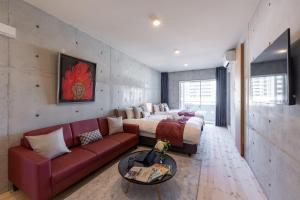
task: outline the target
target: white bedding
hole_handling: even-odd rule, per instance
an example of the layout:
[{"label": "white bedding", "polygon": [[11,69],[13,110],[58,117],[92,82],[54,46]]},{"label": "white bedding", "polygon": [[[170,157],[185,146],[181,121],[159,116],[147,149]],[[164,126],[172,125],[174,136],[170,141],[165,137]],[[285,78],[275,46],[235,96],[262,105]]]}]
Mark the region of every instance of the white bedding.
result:
[{"label": "white bedding", "polygon": [[[170,115],[152,115],[152,116],[148,118],[136,119],[124,119],[123,121],[124,123],[140,125],[139,126],[140,131],[144,133],[151,134],[155,137],[156,132],[156,128],[160,120],[170,117]],[[203,126],[203,121],[201,118],[197,117],[191,117],[186,123],[184,130],[183,139],[184,141],[195,144],[199,144],[200,140],[201,130],[202,124]]]},{"label": "white bedding", "polygon": [[[168,111],[159,112],[155,112],[154,115],[177,115],[179,111],[180,112],[184,110],[182,109],[172,109]],[[195,117],[202,118],[200,119],[204,120],[204,116],[203,112],[198,110],[199,111],[195,111]]]}]

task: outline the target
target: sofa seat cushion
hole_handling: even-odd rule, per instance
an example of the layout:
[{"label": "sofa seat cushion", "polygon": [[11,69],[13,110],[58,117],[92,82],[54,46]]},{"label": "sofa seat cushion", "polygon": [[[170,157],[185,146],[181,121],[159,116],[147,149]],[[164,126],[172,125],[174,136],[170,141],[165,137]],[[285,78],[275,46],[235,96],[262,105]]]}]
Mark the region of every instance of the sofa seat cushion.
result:
[{"label": "sofa seat cushion", "polygon": [[102,138],[104,139],[85,145],[84,145],[80,147],[91,152],[95,153],[97,156],[97,158],[111,157],[115,157],[112,155],[117,155],[118,153],[118,147],[120,146],[120,142],[111,139],[107,137]]},{"label": "sofa seat cushion", "polygon": [[122,144],[120,145],[130,145],[128,144],[136,145],[138,142],[138,136],[136,134],[130,133],[119,133],[112,135],[108,136],[108,138],[119,142]]},{"label": "sofa seat cushion", "polygon": [[77,148],[72,148],[70,153],[61,156],[56,158],[51,161],[52,179],[52,183],[54,184],[59,182],[65,178],[75,173],[76,173],[83,168],[84,168],[96,160],[96,155],[93,153],[89,151],[79,148],[81,147],[75,147]]}]

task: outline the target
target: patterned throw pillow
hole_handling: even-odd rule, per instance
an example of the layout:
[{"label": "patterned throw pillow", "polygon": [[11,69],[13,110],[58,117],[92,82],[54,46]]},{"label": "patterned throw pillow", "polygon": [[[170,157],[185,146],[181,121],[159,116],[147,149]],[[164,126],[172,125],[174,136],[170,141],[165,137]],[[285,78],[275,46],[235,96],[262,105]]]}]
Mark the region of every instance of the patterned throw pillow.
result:
[{"label": "patterned throw pillow", "polygon": [[84,145],[94,142],[103,138],[99,130],[99,129],[96,130],[84,133],[79,135],[79,140],[80,138],[81,145]]}]

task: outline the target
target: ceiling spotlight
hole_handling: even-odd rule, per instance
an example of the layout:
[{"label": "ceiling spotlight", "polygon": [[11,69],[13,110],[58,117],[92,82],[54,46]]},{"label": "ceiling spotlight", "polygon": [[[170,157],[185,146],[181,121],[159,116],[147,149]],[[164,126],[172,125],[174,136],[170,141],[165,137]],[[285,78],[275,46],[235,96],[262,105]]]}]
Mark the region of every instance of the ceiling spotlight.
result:
[{"label": "ceiling spotlight", "polygon": [[185,67],[188,67],[188,64],[184,64]]},{"label": "ceiling spotlight", "polygon": [[157,18],[152,21],[153,26],[157,27],[161,25],[161,21]]},{"label": "ceiling spotlight", "polygon": [[174,54],[179,55],[181,52],[179,49],[174,49]]},{"label": "ceiling spotlight", "polygon": [[161,24],[161,20],[159,19],[160,18],[154,15],[151,15],[149,16],[153,26],[156,27],[160,26]]}]

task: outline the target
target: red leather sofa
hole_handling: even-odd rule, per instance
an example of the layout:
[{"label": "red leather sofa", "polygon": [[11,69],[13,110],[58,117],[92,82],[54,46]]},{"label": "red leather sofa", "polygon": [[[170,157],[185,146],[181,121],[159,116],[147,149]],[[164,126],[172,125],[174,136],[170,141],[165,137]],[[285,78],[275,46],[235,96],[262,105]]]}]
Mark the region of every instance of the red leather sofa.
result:
[{"label": "red leather sofa", "polygon": [[[108,123],[106,118],[99,118],[81,121],[44,128],[28,132],[23,135],[20,146],[10,148],[8,154],[8,161],[9,179],[15,186],[28,195],[29,198],[35,200],[44,200],[49,199],[92,172],[104,165],[131,148],[136,146],[139,142],[139,127],[135,125],[124,124],[124,133],[119,133],[112,135],[108,135]],[[63,127],[64,137],[66,144],[71,152],[51,160],[38,154],[31,149],[30,145],[24,136],[47,134],[61,127]],[[81,146],[77,135],[86,132],[95,130],[99,129],[103,136],[103,139],[87,145]]]}]

